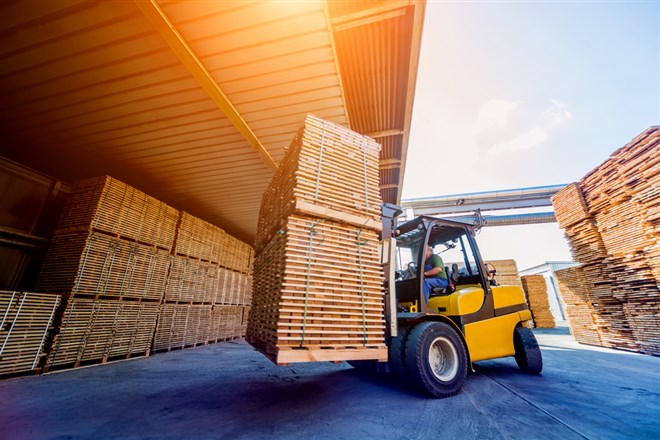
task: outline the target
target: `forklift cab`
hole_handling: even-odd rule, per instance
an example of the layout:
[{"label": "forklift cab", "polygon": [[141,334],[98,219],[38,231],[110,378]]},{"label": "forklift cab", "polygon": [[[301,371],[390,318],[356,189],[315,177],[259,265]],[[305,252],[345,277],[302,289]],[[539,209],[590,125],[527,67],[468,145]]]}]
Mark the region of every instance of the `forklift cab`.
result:
[{"label": "forklift cab", "polygon": [[[470,309],[474,312],[482,308],[489,294],[489,284],[482,269],[483,265],[475,239],[475,231],[473,225],[442,219],[422,216],[399,226],[396,232],[397,247],[396,258],[396,294],[400,309],[405,312],[415,312],[449,314],[453,312],[463,315]],[[433,289],[430,293],[430,298],[427,305],[424,295],[424,278],[425,250],[427,245],[431,246],[433,253],[441,257],[445,266],[445,270],[453,287],[448,289]],[[451,306],[451,296],[464,297],[460,302],[464,303],[462,312]]]},{"label": "forklift cab", "polygon": [[[410,385],[429,395],[436,397],[449,397],[459,392],[467,376],[469,364],[483,360],[509,356],[513,356],[523,372],[538,374],[542,371],[542,356],[534,335],[525,325],[532,317],[527,307],[522,289],[517,286],[490,286],[476,242],[474,226],[449,220],[422,216],[398,226],[392,231],[397,221],[392,221],[402,210],[390,209],[384,217],[383,228],[384,237],[395,237],[396,248],[388,250],[389,287],[394,280],[397,305],[395,332],[388,337],[388,369],[405,384]],[[449,276],[455,284],[455,289],[432,292],[427,304],[424,294],[424,279],[425,253],[427,244],[442,259]],[[357,362],[353,366],[362,367],[379,363]],[[391,271],[392,257],[395,261],[395,272]]]}]

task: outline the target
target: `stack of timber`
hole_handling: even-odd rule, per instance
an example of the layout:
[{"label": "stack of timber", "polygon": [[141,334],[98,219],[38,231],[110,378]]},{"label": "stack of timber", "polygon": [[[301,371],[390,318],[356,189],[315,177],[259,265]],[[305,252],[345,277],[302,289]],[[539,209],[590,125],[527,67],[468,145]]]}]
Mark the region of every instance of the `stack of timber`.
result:
[{"label": "stack of timber", "polygon": [[35,293],[0,291],[0,376],[39,370],[42,358],[46,353],[46,343],[49,333],[53,328],[56,312],[61,301],[61,297],[57,295]]},{"label": "stack of timber", "polygon": [[251,247],[228,234],[221,229],[183,211],[171,260],[170,272],[156,330],[153,347],[154,352],[185,348],[242,337],[246,332],[240,327],[244,309],[249,306],[251,299],[252,262],[254,258],[254,251]]},{"label": "stack of timber", "polygon": [[565,308],[568,318],[572,334],[578,343],[601,346],[602,344],[599,328],[593,308],[592,301],[591,288],[588,286],[581,268],[577,266],[560,270],[555,272],[559,290],[566,307]]},{"label": "stack of timber", "polygon": [[127,301],[112,299],[96,299],[76,297],[69,299],[60,322],[58,331],[55,335],[52,346],[46,360],[45,369],[72,367],[93,363],[104,363],[108,361],[148,355],[153,338],[159,303],[149,302]]},{"label": "stack of timber", "polygon": [[[53,335],[46,339],[48,353],[43,362],[44,370],[66,368],[118,359],[147,355],[153,350],[186,347],[239,337],[245,334],[242,321],[251,300],[251,267],[254,256],[253,249],[216,227],[187,213],[179,211],[111,177],[82,180],[75,185],[64,209],[37,281],[38,291],[62,294],[63,304],[55,318]],[[229,312],[212,314],[215,305],[231,307]],[[219,317],[227,318],[227,322],[218,322]]]},{"label": "stack of timber", "polygon": [[65,300],[65,306],[46,361],[46,370],[108,361],[114,358],[128,358],[135,355],[147,355],[151,347],[159,307],[167,281],[170,259],[179,218],[179,211],[136,189],[111,177],[104,176],[83,180],[75,184],[64,207],[36,284],[38,291],[61,294]]},{"label": "stack of timber", "polygon": [[283,226],[290,213],[302,212],[318,218],[331,218],[376,229],[380,227],[381,203],[379,176],[379,161],[380,145],[372,139],[308,114],[304,123],[295,136],[263,196],[256,238],[256,249],[259,253]]},{"label": "stack of timber", "polygon": [[590,289],[590,303],[597,322],[602,345],[615,348],[629,349],[652,354],[660,354],[660,336],[657,332],[660,316],[660,128],[652,127],[638,136],[578,182],[571,185],[554,196],[553,203],[560,226],[564,229],[575,260],[584,264],[583,270],[586,282]]},{"label": "stack of timber", "polygon": [[382,286],[383,275],[378,252],[380,223],[379,158],[379,145],[371,139],[329,122],[309,115],[291,144],[263,197],[256,243],[257,254],[254,265],[253,301],[247,331],[247,340],[278,365],[300,362],[387,359],[387,350],[384,342],[384,300]]},{"label": "stack of timber", "polygon": [[118,180],[108,176],[81,180],[75,185],[59,219],[56,234],[84,233],[91,231],[101,231],[110,235],[168,250],[172,248],[179,215],[178,210]]},{"label": "stack of timber", "polygon": [[498,285],[506,285],[522,287],[521,279],[518,274],[518,268],[515,260],[488,260],[487,262],[495,268],[496,272],[495,279]]},{"label": "stack of timber", "polygon": [[550,309],[546,281],[544,275],[529,275],[521,277],[521,280],[533,318],[535,327],[540,328],[555,328],[555,322]]}]

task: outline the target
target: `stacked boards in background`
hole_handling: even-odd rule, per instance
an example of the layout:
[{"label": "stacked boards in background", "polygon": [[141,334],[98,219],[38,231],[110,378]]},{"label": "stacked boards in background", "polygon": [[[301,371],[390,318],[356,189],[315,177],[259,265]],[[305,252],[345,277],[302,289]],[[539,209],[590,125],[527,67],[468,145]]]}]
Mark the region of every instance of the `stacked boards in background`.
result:
[{"label": "stacked boards in background", "polygon": [[384,330],[384,314],[383,275],[379,257],[379,239],[381,203],[379,183],[379,145],[372,139],[335,124],[308,115],[293,141],[263,196],[258,227],[254,268],[254,293],[247,335],[248,342],[278,364],[300,362],[387,359]]},{"label": "stacked boards in background", "polygon": [[[660,354],[660,243],[660,127],[652,127],[615,152],[603,163],[578,182],[569,185],[553,197],[553,204],[558,222],[565,232],[573,257],[581,266],[571,271],[559,271],[560,291],[567,305],[572,330],[578,342],[628,349],[651,354]],[[583,293],[578,306],[568,307],[577,298],[573,291]],[[583,283],[575,288],[569,283],[578,277]],[[585,332],[583,328],[592,328],[598,336]]]},{"label": "stacked boards in background", "polygon": [[518,268],[515,260],[487,260],[487,262],[491,268],[495,268],[496,271],[495,278],[497,285],[505,285],[522,287],[521,279],[518,274]]},{"label": "stacked boards in background", "polygon": [[75,185],[66,204],[37,282],[37,291],[62,294],[66,306],[58,320],[57,330],[45,363],[46,370],[148,354],[152,351],[193,346],[242,336],[250,298],[250,269],[253,251],[251,247],[230,236],[220,229],[188,214],[177,210],[113,178],[105,176],[81,181]]},{"label": "stacked boards in background", "polygon": [[37,370],[43,357],[46,353],[47,337],[54,324],[55,316],[62,298],[58,295],[18,292],[0,291],[0,375],[4,375],[28,372]]},{"label": "stacked boards in background", "polygon": [[555,322],[551,312],[548,297],[548,292],[545,277],[542,275],[529,275],[521,277],[522,286],[525,292],[528,304],[533,316],[533,321],[536,328],[555,328]]},{"label": "stacked boards in background", "polygon": [[170,273],[165,291],[153,347],[155,351],[168,350],[192,346],[209,342],[215,342],[243,336],[251,298],[251,269],[253,257],[253,248],[227,234],[220,228],[182,211],[175,245],[175,249],[171,258]]},{"label": "stacked boards in background", "polygon": [[170,256],[173,247],[179,215],[177,210],[130,186],[108,176],[81,180],[74,186],[61,215],[53,238],[36,284],[36,291],[61,294],[67,303],[46,362],[46,369],[63,366],[75,366],[92,361],[106,361],[110,358],[149,354],[160,304],[167,279]]}]

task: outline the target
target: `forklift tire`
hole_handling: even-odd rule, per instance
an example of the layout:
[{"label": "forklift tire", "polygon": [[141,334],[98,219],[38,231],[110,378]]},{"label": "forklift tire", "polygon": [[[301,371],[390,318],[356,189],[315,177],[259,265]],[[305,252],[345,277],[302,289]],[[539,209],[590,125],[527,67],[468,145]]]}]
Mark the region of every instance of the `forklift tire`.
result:
[{"label": "forklift tire", "polygon": [[540,374],[543,367],[542,355],[536,339],[533,333],[529,328],[523,327],[517,327],[514,331],[514,337],[515,359],[517,364],[522,371],[529,374]]},{"label": "forklift tire", "polygon": [[405,365],[405,343],[410,329],[406,327],[399,327],[398,332],[398,336],[391,339],[388,349],[388,360],[390,372],[392,372],[395,378],[402,384],[406,384],[408,379],[406,374]]},{"label": "forklift tire", "polygon": [[443,398],[455,395],[462,389],[468,372],[468,364],[466,350],[461,338],[455,329],[443,322],[423,322],[414,327],[409,334],[405,346],[405,362],[407,374],[413,385],[423,392],[434,397]]}]

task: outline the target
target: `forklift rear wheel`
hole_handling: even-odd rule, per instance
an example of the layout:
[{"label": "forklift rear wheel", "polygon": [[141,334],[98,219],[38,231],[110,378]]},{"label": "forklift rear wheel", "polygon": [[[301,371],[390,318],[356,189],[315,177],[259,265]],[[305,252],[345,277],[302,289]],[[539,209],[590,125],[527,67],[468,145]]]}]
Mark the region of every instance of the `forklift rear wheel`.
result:
[{"label": "forklift rear wheel", "polygon": [[514,337],[515,359],[518,366],[523,372],[531,374],[540,374],[543,366],[541,350],[533,333],[529,328],[523,327],[517,327],[514,332]]},{"label": "forklift rear wheel", "polygon": [[391,339],[388,349],[389,368],[399,382],[403,383],[407,382],[407,377],[405,369],[405,344],[410,328],[402,326],[398,328],[398,336]]},{"label": "forklift rear wheel", "polygon": [[452,396],[458,393],[462,388],[466,378],[468,369],[467,354],[461,339],[454,328],[444,322],[425,322],[413,327],[407,339],[405,349],[405,362],[407,373],[412,383],[423,392],[432,396],[442,398]]}]

